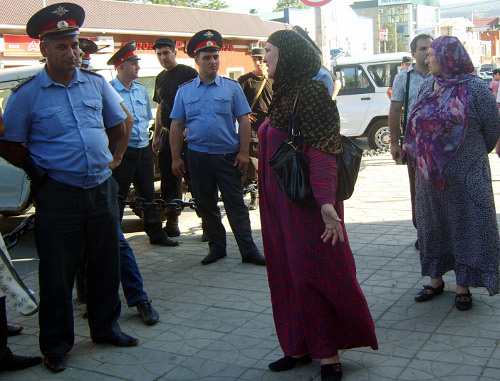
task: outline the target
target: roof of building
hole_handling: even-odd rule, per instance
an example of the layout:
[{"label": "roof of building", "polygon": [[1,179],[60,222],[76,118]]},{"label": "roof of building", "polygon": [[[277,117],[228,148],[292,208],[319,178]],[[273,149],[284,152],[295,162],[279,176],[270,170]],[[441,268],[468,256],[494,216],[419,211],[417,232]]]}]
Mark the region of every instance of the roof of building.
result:
[{"label": "roof of building", "polygon": [[[95,31],[99,30],[128,33],[135,32],[141,34],[149,34],[177,36],[190,36],[203,29],[215,29],[221,33],[224,38],[241,38],[264,39],[276,30],[284,29],[286,24],[262,20],[257,15],[233,13],[222,11],[194,8],[110,0],[70,0],[86,9],[86,18],[81,31]],[[16,1],[2,1],[2,11],[0,17],[0,24],[24,27],[31,15],[40,9],[40,2],[24,0],[22,6]],[[46,5],[63,1],[61,0],[46,0]]]},{"label": "roof of building", "polygon": [[476,17],[473,21],[475,26],[492,26],[499,25],[500,23],[500,17],[489,17],[485,18],[480,18],[476,19]]}]

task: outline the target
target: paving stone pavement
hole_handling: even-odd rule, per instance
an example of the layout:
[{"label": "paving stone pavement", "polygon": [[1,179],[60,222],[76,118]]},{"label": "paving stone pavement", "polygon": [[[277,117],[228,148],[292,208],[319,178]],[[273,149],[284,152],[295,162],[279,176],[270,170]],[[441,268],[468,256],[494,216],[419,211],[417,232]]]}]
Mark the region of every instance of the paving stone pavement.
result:
[{"label": "paving stone pavement", "polygon": [[[250,381],[319,380],[319,361],[282,373],[271,373],[267,367],[268,363],[282,356],[274,328],[265,268],[242,263],[233,237],[228,227],[228,257],[214,264],[203,266],[199,263],[207,252],[207,244],[200,242],[201,230],[200,222],[193,210],[185,210],[181,216],[181,245],[175,248],[151,247],[136,217],[128,212],[124,225],[125,234],[135,252],[144,280],[146,290],[160,314],[160,323],[147,327],[141,323],[135,310],[127,307],[122,296],[122,313],[120,321],[123,331],[140,338],[140,345],[131,349],[93,344],[89,338],[87,322],[80,317],[82,306],[75,301],[75,345],[68,357],[68,370],[58,374],[51,373],[41,365],[22,371],[0,373],[1,380],[241,380]],[[365,348],[341,351],[345,380],[467,380],[500,380],[500,296],[489,297],[484,289],[473,289],[474,308],[462,313],[454,308],[454,278],[452,273],[444,277],[447,285],[445,294],[425,303],[416,304],[412,298],[426,281],[420,276],[419,253],[414,247],[416,233],[412,225],[406,167],[394,165],[389,154],[364,158],[354,197],[346,202],[345,215],[348,235],[357,263],[358,279],[366,296],[375,322],[380,349],[376,351]],[[37,317],[23,317],[9,309],[9,323],[22,325],[26,328],[20,336],[9,338],[9,345],[15,354],[39,355]],[[490,154],[496,202],[500,205],[500,158]],[[253,233],[257,244],[262,249],[259,213],[251,211]],[[38,291],[36,269],[22,275],[31,289]]]}]

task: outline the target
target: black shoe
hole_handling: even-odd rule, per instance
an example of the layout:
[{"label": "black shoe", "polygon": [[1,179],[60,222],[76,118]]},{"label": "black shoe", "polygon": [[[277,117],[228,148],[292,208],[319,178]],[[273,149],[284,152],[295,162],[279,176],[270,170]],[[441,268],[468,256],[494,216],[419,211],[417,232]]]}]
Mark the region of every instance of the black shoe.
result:
[{"label": "black shoe", "polygon": [[7,325],[7,335],[8,337],[15,336],[19,334],[23,331],[24,327],[20,326],[17,326]]},{"label": "black shoe", "polygon": [[266,262],[264,257],[261,253],[257,252],[254,253],[250,255],[247,255],[242,257],[242,263],[252,263],[258,265],[266,265]]},{"label": "black shoe", "polygon": [[419,250],[419,243],[418,239],[416,240],[414,245],[417,250]]},{"label": "black shoe", "polygon": [[321,380],[324,381],[340,381],[342,377],[342,367],[340,363],[335,363],[333,364],[327,364],[321,365]]},{"label": "black shoe", "polygon": [[0,358],[0,371],[12,371],[24,369],[39,364],[43,361],[41,357],[34,357],[20,356],[14,355],[8,347],[6,347],[1,351]]},{"label": "black shoe", "polygon": [[170,237],[179,237],[181,233],[179,228],[178,225],[179,224],[171,225],[167,224],[164,228],[165,233]]},{"label": "black shoe", "polygon": [[[445,285],[444,280],[440,286],[435,288],[429,285],[427,285],[423,286],[423,290],[420,291],[413,299],[417,302],[423,302],[427,301],[431,299],[435,296],[443,293]],[[426,290],[430,290],[430,292],[426,292]]]},{"label": "black shoe", "polygon": [[60,372],[66,369],[67,366],[66,355],[62,354],[47,354],[44,358],[44,363],[47,368],[53,372]]},{"label": "black shoe", "polygon": [[169,238],[169,237],[165,235],[166,236],[158,239],[151,239],[150,237],[150,243],[154,245],[166,246],[170,247],[174,247],[179,245],[179,242],[173,240]]},{"label": "black shoe", "polygon": [[207,265],[215,262],[218,260],[223,258],[227,256],[226,252],[214,252],[210,251],[209,253],[201,262],[202,265]]},{"label": "black shoe", "polygon": [[248,209],[251,210],[257,210],[259,205],[259,202],[257,197],[252,197],[250,203],[248,205]]},{"label": "black shoe", "polygon": [[471,309],[473,304],[472,297],[470,291],[466,292],[468,293],[457,293],[455,299],[455,305],[458,311],[465,311]]},{"label": "black shoe", "polygon": [[299,364],[308,364],[312,362],[312,359],[308,353],[298,358],[290,356],[286,356],[276,361],[269,364],[269,368],[271,371],[278,372],[290,370]]},{"label": "black shoe", "polygon": [[138,302],[136,306],[139,313],[145,325],[152,325],[158,322],[159,318],[159,315],[157,311],[152,307],[151,302],[150,300],[143,300]]},{"label": "black shoe", "polygon": [[119,347],[129,347],[136,346],[139,341],[139,339],[133,337],[122,332],[119,336],[114,337],[105,339],[92,339],[94,343],[105,344],[110,344]]}]

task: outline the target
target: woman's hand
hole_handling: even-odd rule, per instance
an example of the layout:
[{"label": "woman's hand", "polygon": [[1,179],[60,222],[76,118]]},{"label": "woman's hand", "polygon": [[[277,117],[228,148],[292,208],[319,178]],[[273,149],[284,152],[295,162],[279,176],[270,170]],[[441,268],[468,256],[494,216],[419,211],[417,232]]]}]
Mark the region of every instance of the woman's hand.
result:
[{"label": "woman's hand", "polygon": [[324,223],[325,223],[325,230],[321,236],[321,238],[326,244],[331,238],[332,246],[334,246],[337,241],[344,242],[344,237],[341,222],[342,221],[338,216],[332,204],[325,204],[321,206],[321,211]]}]

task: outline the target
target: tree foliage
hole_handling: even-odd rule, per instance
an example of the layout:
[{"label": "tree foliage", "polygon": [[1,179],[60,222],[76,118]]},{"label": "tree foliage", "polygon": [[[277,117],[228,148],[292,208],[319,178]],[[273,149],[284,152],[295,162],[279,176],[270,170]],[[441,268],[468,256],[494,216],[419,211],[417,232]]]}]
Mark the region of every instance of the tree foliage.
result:
[{"label": "tree foliage", "polygon": [[197,8],[212,9],[216,10],[225,8],[229,5],[222,0],[120,0],[123,1],[138,2],[169,5],[192,7]]},{"label": "tree foliage", "polygon": [[[397,51],[396,51],[395,40],[395,29],[393,24],[391,23],[385,23],[383,27],[383,28],[387,29],[388,39],[385,44],[386,44],[386,48],[385,52],[390,53],[394,52],[405,52],[406,50],[405,45],[402,38],[403,36],[400,34],[396,34],[397,40]],[[381,51],[384,52],[382,47]]]},{"label": "tree foliage", "polygon": [[307,8],[307,6],[299,0],[278,0],[276,4],[276,7],[272,10],[276,12],[284,10],[286,8],[297,8],[302,9]]}]

